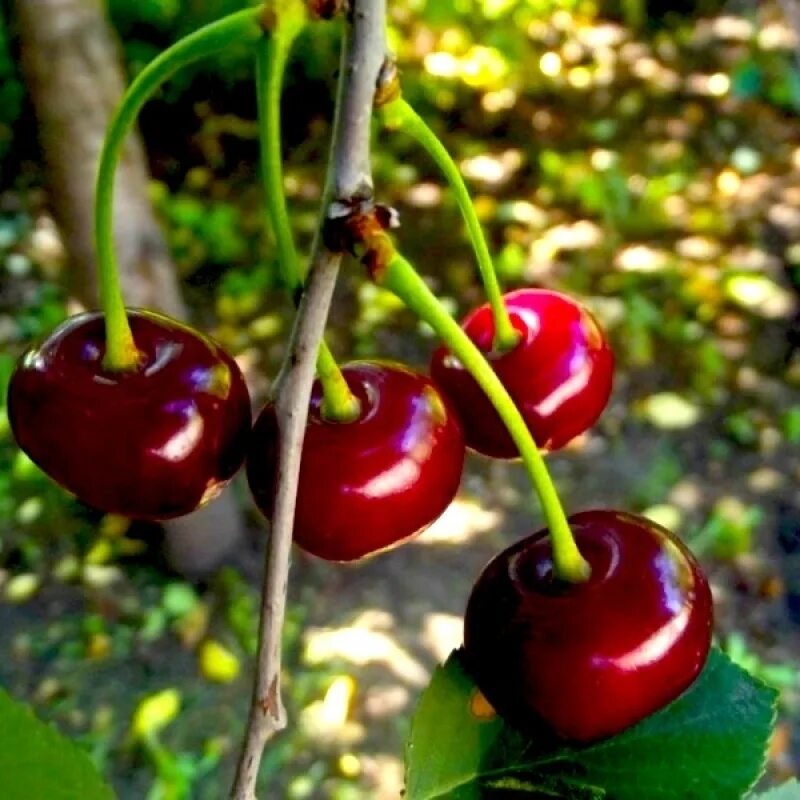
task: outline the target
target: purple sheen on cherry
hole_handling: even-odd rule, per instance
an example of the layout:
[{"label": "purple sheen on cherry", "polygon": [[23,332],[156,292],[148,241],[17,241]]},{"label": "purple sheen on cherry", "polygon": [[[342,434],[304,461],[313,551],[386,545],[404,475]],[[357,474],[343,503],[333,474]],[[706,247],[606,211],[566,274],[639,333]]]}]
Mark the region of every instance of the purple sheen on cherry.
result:
[{"label": "purple sheen on cherry", "polygon": [[706,663],[711,641],[713,614],[710,587],[697,561],[681,541],[666,529],[643,517],[617,511],[597,510],[574,514],[568,519],[579,549],[592,567],[592,576],[586,583],[568,584],[554,579],[550,543],[545,529],[514,544],[491,561],[474,584],[465,615],[465,657],[468,668],[481,691],[499,713],[522,729],[546,726],[565,740],[587,743],[616,735],[673,701],[693,683]]},{"label": "purple sheen on cherry", "polygon": [[[492,352],[495,329],[491,307],[487,304],[474,310],[463,321],[462,328],[484,354],[518,407],[537,445],[544,450],[557,450],[585,431],[597,420],[607,404],[612,389],[614,357],[600,325],[590,312],[570,297],[554,291],[528,288],[508,293],[503,298],[513,326],[522,335],[519,343],[511,350],[501,353]],[[519,452],[501,419],[478,384],[446,347],[438,347],[431,361],[431,376],[453,402],[462,420],[467,446],[487,456],[506,459],[519,457]]]},{"label": "purple sheen on cherry", "polygon": [[[352,561],[392,547],[422,532],[448,507],[459,486],[465,454],[461,425],[449,402],[442,396],[430,379],[395,362],[361,362],[348,363],[341,369],[348,385],[362,406],[358,420],[346,423],[325,420],[321,414],[322,392],[319,381],[315,382],[302,454],[293,541],[308,553],[330,561]],[[254,500],[267,518],[271,518],[278,456],[278,431],[274,405],[268,404],[260,413],[255,424],[247,460],[247,475]]]},{"label": "purple sheen on cherry", "polygon": [[8,392],[8,417],[18,445],[43,471],[86,504],[103,511],[142,520],[160,520],[189,514],[216,496],[240,468],[244,460],[252,420],[249,394],[243,376],[233,359],[214,341],[184,324],[149,310],[128,310],[128,317],[140,358],[137,368],[125,372],[104,369],[105,327],[102,313],[83,313],[65,321],[42,344],[23,354],[12,376]]}]

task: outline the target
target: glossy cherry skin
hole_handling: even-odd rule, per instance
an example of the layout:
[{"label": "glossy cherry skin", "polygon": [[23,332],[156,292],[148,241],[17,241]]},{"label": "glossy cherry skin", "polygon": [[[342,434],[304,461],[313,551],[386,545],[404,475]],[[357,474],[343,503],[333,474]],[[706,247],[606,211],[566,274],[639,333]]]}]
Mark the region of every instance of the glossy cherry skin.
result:
[{"label": "glossy cherry skin", "polygon": [[566,740],[583,743],[613,736],[673,701],[695,680],[705,664],[710,647],[713,609],[709,586],[696,560],[676,536],[646,518],[616,511],[600,510],[578,513],[569,518],[579,548],[592,567],[592,577],[584,584],[565,584],[553,579],[550,542],[542,530],[508,548],[487,565],[472,590],[465,617],[465,657],[478,687],[499,713],[523,729],[545,726]]},{"label": "glossy cherry skin", "polygon": [[[458,489],[466,453],[460,423],[454,411],[428,378],[398,364],[386,362],[353,362],[342,368],[347,383],[362,405],[359,419],[349,423],[326,421],[321,415],[322,392],[319,383],[315,382],[302,454],[293,541],[310,554],[332,561],[352,561],[393,546],[423,531],[448,507]],[[271,518],[278,449],[277,427],[274,406],[270,404],[263,409],[255,424],[247,462],[247,474],[254,500],[267,518]]]},{"label": "glossy cherry skin", "polygon": [[141,360],[137,369],[123,372],[107,371],[102,364],[105,347],[104,319],[100,313],[84,313],[66,321],[41,345],[24,354],[11,378],[8,394],[8,410],[11,427],[19,446],[42,470],[86,504],[103,511],[149,521],[185,515],[213,498],[240,468],[244,460],[251,423],[250,399],[242,374],[233,359],[214,342],[186,325],[150,311],[128,310],[128,318]]},{"label": "glossy cherry skin", "polygon": [[[517,405],[538,446],[545,450],[559,449],[591,426],[603,411],[611,394],[614,361],[612,352],[598,323],[588,310],[567,296],[548,290],[522,289],[503,296],[513,325],[522,337],[512,350],[499,354],[491,353],[495,330],[492,312],[488,305],[481,306],[463,319],[462,328],[485,355]],[[478,452],[496,458],[517,458],[519,453],[501,420],[479,385],[444,346],[434,352],[431,364],[431,376],[451,399],[462,419],[467,446]]]}]

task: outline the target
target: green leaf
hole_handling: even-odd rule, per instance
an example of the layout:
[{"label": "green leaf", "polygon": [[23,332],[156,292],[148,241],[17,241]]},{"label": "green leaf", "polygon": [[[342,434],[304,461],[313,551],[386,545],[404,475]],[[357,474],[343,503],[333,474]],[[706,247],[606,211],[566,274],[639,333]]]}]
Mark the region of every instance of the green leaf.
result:
[{"label": "green leaf", "polygon": [[731,91],[734,96],[744,99],[752,99],[759,96],[763,88],[763,75],[760,67],[752,61],[744,63],[734,72],[732,82]]},{"label": "green leaf", "polygon": [[487,796],[510,797],[523,792],[527,797],[560,798],[575,800],[726,800],[742,797],[761,773],[774,718],[776,693],[748,675],[715,648],[704,670],[693,686],[673,703],[617,737],[582,748],[567,746],[544,734],[531,738],[507,726],[499,717],[486,714],[475,686],[465,671],[458,651],[443,666],[437,669],[415,712],[406,755],[406,800],[479,800]]},{"label": "green leaf", "polygon": [[800,800],[800,784],[796,780],[792,780],[780,786],[764,793],[760,793],[750,796],[750,800]]},{"label": "green leaf", "polygon": [[114,794],[97,773],[89,758],[81,749],[50,726],[37,719],[29,707],[15,701],[0,689],[0,782],[3,800],[33,800],[40,797],[50,800],[113,800]]}]

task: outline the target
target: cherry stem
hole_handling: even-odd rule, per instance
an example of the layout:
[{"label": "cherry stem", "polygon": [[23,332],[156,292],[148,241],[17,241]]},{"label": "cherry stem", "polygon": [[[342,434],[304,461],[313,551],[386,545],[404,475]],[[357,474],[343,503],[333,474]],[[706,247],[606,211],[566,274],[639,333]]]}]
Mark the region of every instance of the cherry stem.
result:
[{"label": "cherry stem", "polygon": [[260,16],[263,12],[263,8],[252,8],[236,13],[203,27],[166,50],[147,65],[131,84],[111,122],[101,151],[96,182],[95,221],[95,238],[101,306],[105,314],[106,337],[105,369],[121,371],[137,368],[139,358],[125,309],[114,250],[114,226],[113,203],[116,169],[122,156],[126,141],[142,108],[149,99],[174,72],[186,65],[222,50],[233,42],[249,37],[255,38],[261,33]]},{"label": "cherry stem", "polygon": [[578,584],[590,577],[590,567],[578,550],[557,492],[544,460],[517,407],[504,386],[481,352],[458,324],[445,309],[411,264],[396,251],[384,269],[379,271],[378,281],[399,297],[411,311],[431,326],[482,388],[505,424],[519,451],[541,503],[552,542],[554,573],[558,579]]},{"label": "cherry stem", "polygon": [[504,303],[498,279],[476,211],[460,170],[438,137],[407,101],[400,97],[381,108],[384,120],[390,126],[397,127],[415,139],[427,152],[444,174],[453,192],[467,228],[470,240],[477,259],[484,288],[494,317],[495,333],[493,344],[494,351],[501,352],[513,349],[520,339],[520,334],[513,326],[507,309]]},{"label": "cherry stem", "polygon": [[[292,296],[299,299],[304,289],[304,277],[293,235],[285,197],[281,145],[281,101],[286,65],[294,42],[307,22],[302,6],[288,7],[279,14],[270,35],[263,35],[257,46],[256,79],[259,114],[259,134],[261,149],[261,174],[264,190],[269,226],[274,236],[283,283]],[[317,375],[323,390],[322,416],[326,419],[339,422],[351,422],[360,415],[360,403],[350,389],[329,347],[322,341],[317,356]]]}]

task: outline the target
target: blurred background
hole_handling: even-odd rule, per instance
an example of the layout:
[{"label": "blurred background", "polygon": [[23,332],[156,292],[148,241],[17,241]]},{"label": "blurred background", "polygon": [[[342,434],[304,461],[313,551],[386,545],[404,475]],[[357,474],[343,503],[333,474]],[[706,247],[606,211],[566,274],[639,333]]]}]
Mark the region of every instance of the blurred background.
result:
[{"label": "blurred background", "polygon": [[[391,44],[399,59],[406,96],[439,134],[469,180],[505,285],[558,287],[581,296],[609,328],[619,364],[612,403],[594,430],[548,460],[570,510],[602,506],[640,511],[679,532],[708,567],[717,601],[717,641],[737,662],[780,690],[780,717],[769,760],[769,778],[784,779],[800,769],[800,354],[800,5],[794,0],[681,0],[390,0]],[[248,704],[265,533],[241,482],[207,511],[162,530],[94,513],[51,484],[14,446],[2,402],[16,357],[67,315],[94,302],[91,212],[94,164],[105,126],[124,84],[164,47],[199,26],[245,4],[240,0],[0,0],[0,683],[82,744],[125,800],[212,800],[226,791]],[[414,702],[435,664],[461,642],[461,617],[472,581],[491,554],[540,525],[539,509],[521,467],[472,457],[458,499],[435,526],[412,544],[356,566],[335,566],[295,553],[286,641],[286,698],[293,724],[267,750],[263,773],[265,798],[399,798],[403,743]],[[262,229],[251,55],[236,45],[218,59],[181,72],[146,109],[122,169],[118,193],[117,241],[130,303],[160,306],[208,330],[237,356],[261,402],[282,355],[291,318]],[[404,136],[376,130],[374,164],[378,198],[400,209],[402,248],[458,315],[483,299],[453,198],[425,154]],[[320,24],[303,34],[291,65],[285,102],[286,189],[298,240],[307,249],[316,221],[329,129],[339,36],[337,24]],[[342,273],[329,338],[340,357],[396,357],[424,368],[434,343],[430,333],[351,265]]]}]

